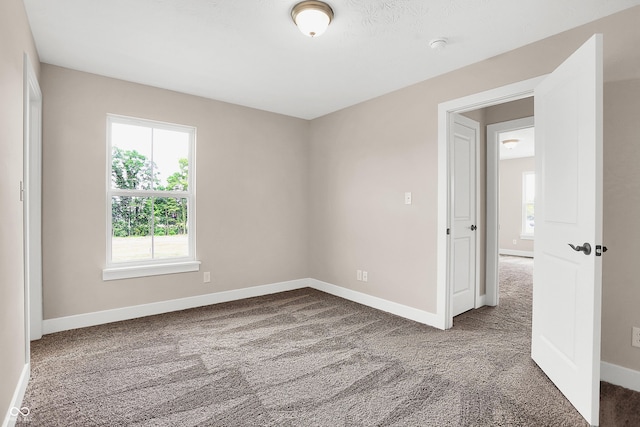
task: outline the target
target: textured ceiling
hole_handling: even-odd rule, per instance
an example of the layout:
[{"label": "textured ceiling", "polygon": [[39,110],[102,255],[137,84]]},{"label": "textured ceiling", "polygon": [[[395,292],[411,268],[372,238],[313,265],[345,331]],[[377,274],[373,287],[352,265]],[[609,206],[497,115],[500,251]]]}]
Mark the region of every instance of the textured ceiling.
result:
[{"label": "textured ceiling", "polygon": [[[638,0],[328,0],[336,15],[325,35],[312,39],[301,34],[291,20],[290,12],[297,0],[24,0],[40,56],[43,62],[307,119],[314,118],[496,55],[639,4]],[[428,41],[441,36],[449,38],[449,45],[442,51],[430,50]]]}]

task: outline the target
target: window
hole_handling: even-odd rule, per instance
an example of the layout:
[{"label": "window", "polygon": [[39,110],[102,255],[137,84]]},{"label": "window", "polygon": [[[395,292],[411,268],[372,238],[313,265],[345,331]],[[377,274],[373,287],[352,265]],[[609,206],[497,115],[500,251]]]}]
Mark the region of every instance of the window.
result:
[{"label": "window", "polygon": [[534,212],[535,200],[535,172],[523,172],[523,188],[522,229],[522,237],[527,237],[532,238],[534,234],[535,216]]},{"label": "window", "polygon": [[105,280],[198,270],[198,263],[195,259],[195,222],[193,216],[195,209],[193,162],[195,128],[113,115],[109,115],[107,122],[108,155],[107,224],[107,268],[102,272]]}]

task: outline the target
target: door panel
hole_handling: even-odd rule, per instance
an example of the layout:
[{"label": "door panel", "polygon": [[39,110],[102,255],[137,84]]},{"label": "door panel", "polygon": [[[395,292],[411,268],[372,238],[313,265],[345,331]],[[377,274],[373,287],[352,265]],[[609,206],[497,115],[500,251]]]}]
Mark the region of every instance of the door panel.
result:
[{"label": "door panel", "polygon": [[457,267],[454,273],[453,284],[453,288],[454,296],[464,292],[469,291],[469,284],[471,281],[471,238],[467,237],[463,237],[454,240],[454,259]]},{"label": "door panel", "polygon": [[453,210],[452,215],[452,271],[451,276],[452,315],[456,316],[475,307],[476,281],[476,157],[479,124],[463,116],[454,115],[451,148]]},{"label": "door panel", "polygon": [[[597,425],[599,405],[601,308],[601,257],[595,257],[595,245],[602,245],[602,35],[595,35],[541,83],[535,91],[536,143],[536,187],[538,191],[536,203],[536,232],[534,276],[532,333],[532,357],[535,361],[590,424]],[[588,255],[573,250],[568,244],[582,245],[589,242],[593,251]]]},{"label": "door panel", "polygon": [[[565,306],[564,301],[575,300],[578,287],[577,280],[578,265],[568,260],[545,254],[542,262],[549,267],[540,280],[547,285],[541,289],[545,294],[542,299],[549,302],[548,312],[563,312],[567,319],[576,319],[576,313],[575,306]],[[572,363],[575,359],[575,321],[570,321],[555,323],[553,316],[546,316],[540,319],[543,325],[541,330],[545,331],[541,337],[546,340],[548,345]]]}]

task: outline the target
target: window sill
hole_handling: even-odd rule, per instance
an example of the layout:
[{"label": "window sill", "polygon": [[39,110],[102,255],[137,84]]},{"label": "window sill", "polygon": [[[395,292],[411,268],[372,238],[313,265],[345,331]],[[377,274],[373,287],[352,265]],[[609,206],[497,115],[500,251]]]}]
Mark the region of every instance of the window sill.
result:
[{"label": "window sill", "polygon": [[170,262],[162,264],[155,264],[120,267],[112,267],[103,269],[102,274],[103,281],[117,280],[122,279],[152,276],[199,271],[201,261],[183,261],[181,262]]},{"label": "window sill", "polygon": [[525,240],[534,240],[534,235],[530,235],[522,234],[521,236],[520,234],[520,239]]}]

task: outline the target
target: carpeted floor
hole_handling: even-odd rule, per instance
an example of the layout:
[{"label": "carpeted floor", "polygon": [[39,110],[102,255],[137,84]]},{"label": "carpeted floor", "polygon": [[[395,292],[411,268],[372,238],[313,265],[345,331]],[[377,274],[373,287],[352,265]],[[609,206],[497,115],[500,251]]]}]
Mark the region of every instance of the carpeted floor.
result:
[{"label": "carpeted floor", "polygon": [[[481,308],[456,317],[453,330],[441,331],[310,289],[302,290],[49,335],[32,344],[32,378],[22,405],[31,409],[27,417],[19,417],[17,426],[479,426],[584,426],[582,418],[530,359],[531,263],[505,260],[501,265],[501,306]],[[640,425],[640,394],[602,383],[602,426]]]}]

